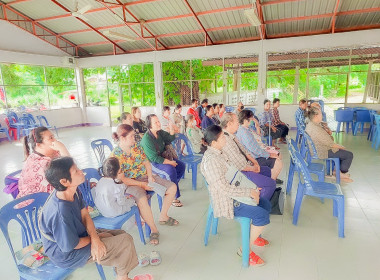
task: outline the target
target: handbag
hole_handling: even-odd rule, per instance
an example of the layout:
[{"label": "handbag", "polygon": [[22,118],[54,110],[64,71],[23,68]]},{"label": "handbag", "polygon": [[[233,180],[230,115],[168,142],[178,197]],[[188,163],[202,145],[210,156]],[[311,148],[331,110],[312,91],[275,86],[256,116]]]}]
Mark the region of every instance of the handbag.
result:
[{"label": "handbag", "polygon": [[[257,189],[257,185],[250,180],[240,171],[234,166],[230,165],[226,165],[229,167],[225,176],[229,184],[238,187],[254,189]],[[253,198],[249,197],[231,197],[235,200],[242,203],[253,206],[257,206],[257,203]]]},{"label": "handbag", "polygon": [[[178,156],[174,148],[171,144],[167,144],[166,146],[165,144],[165,148],[164,150],[161,154],[162,157],[169,160],[178,160]],[[149,129],[148,131],[149,135],[154,139],[154,143],[157,153],[160,154],[160,151],[157,143],[155,139],[156,139],[153,134]]]},{"label": "handbag", "polygon": [[278,215],[282,215],[283,213],[284,208],[285,198],[284,192],[281,187],[277,187],[279,188],[276,188],[270,200],[272,208],[270,214]]}]

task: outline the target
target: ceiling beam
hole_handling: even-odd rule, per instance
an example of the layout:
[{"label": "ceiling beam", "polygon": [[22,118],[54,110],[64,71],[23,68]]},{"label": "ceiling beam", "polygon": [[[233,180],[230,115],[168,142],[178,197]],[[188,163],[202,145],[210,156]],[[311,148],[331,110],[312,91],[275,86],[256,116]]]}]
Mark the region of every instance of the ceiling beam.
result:
[{"label": "ceiling beam", "polygon": [[207,38],[211,44],[213,44],[213,40],[211,38],[203,25],[196,14],[191,6],[187,0],[183,0],[188,8],[191,12],[195,19],[198,23],[199,25],[202,29],[205,35],[205,45],[207,45]]},{"label": "ceiling beam", "polygon": [[291,2],[295,2],[306,1],[304,0],[277,0],[275,1],[265,2],[260,5],[264,6],[273,5],[286,3]]},{"label": "ceiling beam", "polygon": [[335,28],[336,18],[337,13],[340,1],[341,0],[336,0],[336,3],[333,16],[332,17],[331,29],[331,33],[334,33],[335,32]]},{"label": "ceiling beam", "polygon": [[[118,48],[125,53],[127,53],[127,50],[126,50],[122,47],[112,40],[110,39],[99,31],[94,28],[93,26],[89,24],[85,21],[80,18],[75,17],[76,19],[87,26],[94,31],[99,35],[111,43],[116,47]],[[55,0],[51,0],[51,2],[52,2],[65,11],[69,13],[71,13],[71,11],[64,6],[62,4]],[[116,50],[115,53],[116,55]]]},{"label": "ceiling beam", "polygon": [[262,6],[260,2],[260,0],[256,0],[256,6],[259,18],[261,23],[260,28],[261,37],[262,39],[266,39],[266,31],[264,19],[263,15]]}]

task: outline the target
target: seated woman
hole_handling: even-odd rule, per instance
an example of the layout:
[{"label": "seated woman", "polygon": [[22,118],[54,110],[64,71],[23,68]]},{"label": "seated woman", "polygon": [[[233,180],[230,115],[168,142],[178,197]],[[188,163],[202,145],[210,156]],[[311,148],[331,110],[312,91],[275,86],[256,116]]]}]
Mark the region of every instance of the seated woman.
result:
[{"label": "seated woman", "polygon": [[163,155],[167,145],[171,145],[171,142],[175,139],[174,128],[171,124],[169,128],[170,133],[165,131],[161,130],[161,126],[160,122],[158,118],[155,114],[151,114],[147,116],[147,123],[148,131],[144,135],[142,139],[141,144],[147,157],[153,166],[158,169],[161,170],[170,177],[170,180],[177,185],[177,189],[176,198],[173,202],[172,205],[176,207],[180,207],[184,205],[177,199],[180,197],[180,193],[178,184],[180,180],[183,176],[185,171],[186,165],[181,161],[177,159],[172,159],[164,158]]},{"label": "seated woman", "polygon": [[171,117],[171,122],[178,127],[178,132],[183,134],[185,130],[185,123],[183,115],[181,114],[182,110],[182,105],[178,104],[177,104],[174,110],[173,114],[171,114],[170,119]]},{"label": "seated woman", "polygon": [[141,110],[138,108],[140,107],[132,107],[131,110],[131,112],[133,120],[133,127],[136,131],[137,130],[141,137],[147,130],[146,124],[145,123],[141,118]]},{"label": "seated woman", "polygon": [[213,114],[212,118],[214,121],[216,125],[220,125],[221,121],[221,117],[219,115],[220,109],[219,104],[215,103],[213,103],[212,106],[214,110],[214,116]]},{"label": "seated woman", "polygon": [[[332,136],[332,131],[329,127],[327,123],[328,122],[321,121],[320,125],[321,125],[324,130],[330,135],[333,140],[334,138]],[[321,107],[319,103],[320,102],[312,102],[310,106],[310,107],[314,107],[318,108],[322,113]]]},{"label": "seated woman", "polygon": [[[254,245],[261,246],[269,245],[269,242],[260,236],[265,226],[270,223],[269,216],[271,205],[268,199],[260,198],[260,189],[255,190],[247,188],[230,185],[226,179],[225,175],[228,169],[227,164],[228,158],[221,152],[226,143],[226,139],[221,127],[213,125],[206,129],[205,134],[205,141],[209,146],[203,157],[201,165],[201,171],[208,184],[215,217],[224,217],[228,219],[232,219],[236,216],[251,218],[252,222],[250,236],[250,248]],[[248,205],[234,200],[233,197],[251,197],[257,202],[257,206]],[[250,255],[250,265],[256,265],[257,266],[265,264],[263,260],[251,250]]]},{"label": "seated woman", "polygon": [[115,267],[115,271],[119,280],[131,280],[128,276],[131,270],[138,265],[138,261],[136,252],[132,237],[123,230],[96,230],[93,222],[85,206],[81,193],[77,191],[78,185],[84,182],[85,177],[82,171],[77,167],[72,158],[68,157],[63,157],[52,160],[46,172],[46,180],[53,186],[55,190],[48,199],[43,208],[39,221],[39,226],[41,231],[43,246],[46,254],[53,263],[60,267],[68,269],[76,269],[88,263],[96,262],[102,265]]},{"label": "seated woman", "polygon": [[95,187],[91,190],[94,198],[94,202],[97,208],[101,214],[105,217],[111,218],[119,216],[124,214],[130,211],[131,207],[135,205],[135,200],[129,197],[126,191],[128,187],[122,182],[124,178],[124,173],[121,171],[119,161],[116,157],[110,157],[105,160],[101,169],[104,177],[101,178]]},{"label": "seated woman", "polygon": [[311,107],[308,112],[309,122],[306,127],[306,132],[311,138],[314,144],[317,151],[318,158],[322,159],[331,158],[340,158],[340,177],[343,181],[348,182],[353,182],[348,172],[352,162],[353,158],[353,153],[345,149],[345,147],[335,143],[328,133],[324,130],[320,124],[322,120],[322,114],[320,110],[315,107]]},{"label": "seated woman", "polygon": [[202,131],[196,126],[196,121],[193,115],[187,115],[186,118],[186,134],[188,138],[192,145],[192,147],[195,153],[199,153],[203,154],[207,148],[204,144]]},{"label": "seated woman", "polygon": [[251,128],[254,122],[254,115],[252,111],[248,110],[242,110],[239,114],[238,118],[240,125],[237,131],[236,137],[240,143],[244,146],[252,157],[256,159],[260,166],[266,166],[271,168],[271,178],[275,180],[277,184],[281,184],[284,182],[278,178],[278,174],[279,175],[282,169],[283,165],[282,161],[279,155],[274,153],[269,153],[266,149],[262,148],[258,142],[255,137],[255,132]]},{"label": "seated woman", "polygon": [[158,230],[154,222],[152,211],[148,203],[147,192],[153,190],[148,183],[155,182],[166,188],[166,192],[163,198],[163,203],[161,213],[159,219],[160,224],[165,225],[176,225],[179,223],[174,219],[169,217],[167,214],[176,193],[176,184],[152,174],[152,168],[150,162],[146,159],[146,155],[140,145],[136,145],[134,131],[132,127],[128,125],[119,125],[117,131],[113,136],[118,142],[118,146],[111,152],[111,157],[116,157],[119,161],[121,172],[125,175],[121,177],[122,182],[127,186],[126,192],[134,196],[142,217],[152,230],[151,239],[152,244],[157,245],[159,241],[158,238],[159,235]]},{"label": "seated woman", "polygon": [[213,105],[207,105],[205,108],[206,114],[203,118],[201,124],[202,131],[203,130],[204,130],[209,126],[217,124],[213,118],[214,114],[214,110],[212,106]]},{"label": "seated woman", "polygon": [[[276,139],[280,138],[282,134],[282,130],[280,128],[276,128],[273,124],[274,124],[274,120],[272,115],[270,111],[270,102],[267,98],[264,101],[264,111],[260,116],[260,123],[261,129],[264,134],[266,137],[269,133],[269,128],[270,128],[270,132],[272,139],[272,145],[277,149],[281,149],[275,145]],[[271,123],[270,127],[269,126],[269,122]]]},{"label": "seated woman", "polygon": [[48,182],[45,177],[45,171],[51,160],[60,156],[69,156],[69,153],[64,144],[56,140],[53,133],[45,127],[37,127],[31,131],[28,137],[24,137],[23,141],[25,160],[18,184],[19,190],[18,198],[31,194],[41,192],[52,192],[54,188]]},{"label": "seated woman", "polygon": [[[121,115],[120,120],[121,124],[125,124],[129,125],[133,127],[133,118],[131,113],[127,112],[123,112]],[[139,129],[135,128],[134,127],[135,133],[135,139],[138,144],[141,141],[142,137],[140,134]]]}]

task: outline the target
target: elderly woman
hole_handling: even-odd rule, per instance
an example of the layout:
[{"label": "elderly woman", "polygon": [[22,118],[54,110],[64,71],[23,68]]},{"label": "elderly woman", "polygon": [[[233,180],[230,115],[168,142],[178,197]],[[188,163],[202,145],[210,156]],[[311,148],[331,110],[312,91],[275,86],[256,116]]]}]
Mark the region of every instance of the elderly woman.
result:
[{"label": "elderly woman", "polygon": [[171,117],[171,122],[178,127],[179,131],[179,133],[181,133],[183,134],[185,130],[185,123],[183,115],[181,114],[182,112],[182,105],[178,104],[177,104],[174,110],[173,114],[171,114],[170,119]]},{"label": "elderly woman", "polygon": [[310,136],[314,144],[317,151],[318,158],[322,159],[331,158],[340,158],[340,177],[343,181],[348,182],[353,182],[348,172],[352,162],[353,158],[353,153],[346,150],[346,148],[340,145],[335,143],[326,130],[321,126],[322,118],[322,114],[320,110],[315,107],[311,107],[308,112],[309,123],[307,125],[305,130]]},{"label": "elderly woman", "polygon": [[125,174],[121,181],[127,186],[126,193],[131,194],[135,199],[138,207],[143,218],[152,229],[151,240],[151,244],[158,245],[158,236],[159,236],[157,228],[154,222],[153,215],[147,199],[147,191],[151,191],[153,190],[148,184],[152,182],[156,182],[167,189],[165,195],[159,220],[160,224],[165,225],[177,225],[178,221],[168,216],[167,214],[176,192],[176,188],[175,184],[158,176],[152,174],[152,167],[140,145],[137,145],[135,141],[134,129],[128,125],[119,125],[117,131],[113,136],[118,140],[118,146],[111,152],[111,157],[115,157],[119,160],[121,172]]},{"label": "elderly woman", "polygon": [[53,133],[47,127],[38,127],[31,131],[28,137],[24,137],[24,152],[26,159],[20,177],[18,184],[19,190],[18,198],[31,194],[41,192],[52,192],[55,188],[46,180],[45,171],[52,159],[62,156],[70,156],[68,151],[62,142],[56,140]]},{"label": "elderly woman", "polygon": [[204,144],[203,138],[203,134],[200,128],[197,127],[195,117],[192,115],[187,115],[186,118],[186,134],[192,145],[194,152],[203,154],[207,148]]},{"label": "elderly woman", "polygon": [[[228,158],[221,152],[226,143],[226,137],[223,132],[221,126],[213,125],[206,129],[205,134],[205,140],[209,147],[206,151],[202,160],[201,167],[201,171],[208,184],[215,217],[224,217],[228,219],[232,219],[237,216],[250,218],[252,222],[250,236],[250,245],[264,246],[270,243],[260,236],[265,226],[270,223],[269,216],[271,205],[268,199],[260,198],[260,189],[251,189],[229,184],[225,176],[228,170],[227,164]],[[250,255],[250,265],[255,266],[259,266],[265,264],[263,260],[251,250]],[[239,202],[232,198],[236,197],[249,197],[253,199],[257,202],[257,206],[254,206]],[[239,249],[238,254],[241,254],[241,249]]]},{"label": "elderly woman", "polygon": [[151,114],[147,116],[147,122],[146,120],[148,131],[144,135],[141,144],[147,157],[154,167],[161,171],[169,176],[171,181],[177,185],[177,189],[176,198],[173,202],[172,205],[176,207],[180,207],[184,205],[177,199],[180,197],[180,193],[178,184],[180,180],[184,174],[186,165],[181,161],[177,159],[173,158],[169,158],[166,152],[167,146],[171,147],[171,143],[175,138],[175,130],[174,125],[169,125],[169,132],[162,130],[160,121],[155,114]]},{"label": "elderly woman", "polygon": [[260,123],[261,129],[266,137],[269,133],[269,129],[272,139],[272,146],[276,148],[276,149],[280,149],[279,147],[275,145],[276,139],[280,138],[282,134],[282,130],[279,128],[274,126],[274,120],[273,116],[270,111],[271,102],[267,99],[265,99],[264,102],[264,110],[261,114],[260,117]]}]

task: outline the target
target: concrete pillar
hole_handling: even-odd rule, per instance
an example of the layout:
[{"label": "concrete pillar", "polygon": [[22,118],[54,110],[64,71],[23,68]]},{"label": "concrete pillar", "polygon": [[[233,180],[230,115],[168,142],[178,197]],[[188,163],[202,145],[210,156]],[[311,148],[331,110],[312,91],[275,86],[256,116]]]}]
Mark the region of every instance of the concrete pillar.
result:
[{"label": "concrete pillar", "polygon": [[77,84],[78,92],[78,99],[79,105],[82,111],[82,123],[87,123],[87,117],[86,106],[87,108],[85,89],[85,84],[84,79],[83,72],[82,68],[76,67],[75,70]]},{"label": "concrete pillar", "polygon": [[258,71],[258,78],[257,99],[257,108],[261,113],[263,110],[263,103],[266,97],[266,85],[267,65],[267,54],[265,50],[262,41],[261,50],[259,53],[259,57],[258,62],[259,60]]},{"label": "concrete pillar", "polygon": [[162,110],[164,105],[163,86],[162,67],[162,62],[154,60],[154,77],[155,87],[156,107],[156,114],[158,115],[162,115]]}]

